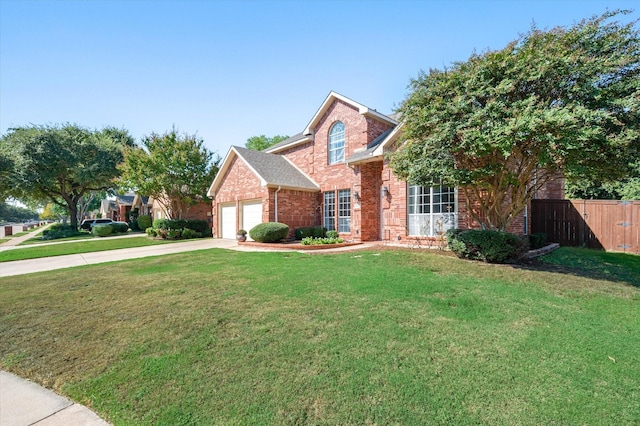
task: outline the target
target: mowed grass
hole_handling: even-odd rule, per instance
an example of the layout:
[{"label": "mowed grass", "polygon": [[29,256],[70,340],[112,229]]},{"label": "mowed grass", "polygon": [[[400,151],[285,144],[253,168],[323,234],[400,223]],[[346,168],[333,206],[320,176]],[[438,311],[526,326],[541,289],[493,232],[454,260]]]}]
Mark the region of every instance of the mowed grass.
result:
[{"label": "mowed grass", "polygon": [[387,250],[335,254],[257,253],[210,250],[0,280],[0,367],[57,390],[88,406],[116,425],[143,424],[339,424],[344,425],[507,424],[636,424],[640,423],[640,289],[623,280],[590,279],[579,274],[476,263],[428,251]]},{"label": "mowed grass", "polygon": [[41,258],[46,257],[85,253],[103,251],[127,248],[141,247],[176,242],[167,240],[156,240],[148,238],[143,234],[138,237],[124,238],[108,238],[85,241],[70,242],[62,244],[45,244],[36,246],[10,249],[4,251],[0,251],[0,262]]}]

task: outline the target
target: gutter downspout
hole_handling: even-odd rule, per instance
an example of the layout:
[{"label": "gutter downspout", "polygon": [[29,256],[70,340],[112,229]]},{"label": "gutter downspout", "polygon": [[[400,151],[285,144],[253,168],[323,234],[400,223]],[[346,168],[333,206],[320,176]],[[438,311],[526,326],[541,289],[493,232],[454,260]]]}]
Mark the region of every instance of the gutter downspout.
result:
[{"label": "gutter downspout", "polygon": [[278,186],[278,188],[275,192],[274,194],[275,196],[274,200],[275,204],[274,221],[277,222],[278,222],[278,193],[281,189],[281,186]]}]

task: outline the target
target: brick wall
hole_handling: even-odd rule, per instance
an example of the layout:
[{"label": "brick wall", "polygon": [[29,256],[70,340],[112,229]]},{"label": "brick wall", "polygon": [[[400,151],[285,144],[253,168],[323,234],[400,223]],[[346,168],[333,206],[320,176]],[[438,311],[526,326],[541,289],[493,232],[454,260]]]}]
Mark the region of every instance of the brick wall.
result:
[{"label": "brick wall", "polygon": [[[299,191],[295,190],[281,189],[277,194],[277,221],[288,225],[290,229],[289,236],[293,237],[295,229],[302,227],[315,226],[321,225],[320,198],[320,194],[316,192]],[[263,222],[272,221],[276,221],[276,215],[275,208],[277,188],[269,188],[268,193],[263,202]]]},{"label": "brick wall", "polygon": [[244,200],[259,199],[263,199],[263,222],[264,220],[264,196],[267,190],[262,187],[259,179],[244,162],[236,156],[223,176],[223,183],[219,186],[211,207],[211,223],[214,237],[222,237],[219,220],[219,204],[235,203],[236,207],[236,229],[239,229],[239,224],[240,202]]},{"label": "brick wall", "polygon": [[383,222],[382,240],[396,242],[405,242],[408,234],[407,219],[407,183],[398,179],[389,166],[388,160],[385,160],[382,168],[381,181],[381,187],[386,187],[388,191],[387,195],[381,199]]},{"label": "brick wall", "polygon": [[[379,239],[380,229],[380,209],[377,197],[380,185],[380,176],[381,164],[370,164],[351,166],[343,163],[328,165],[328,134],[334,123],[341,120],[345,126],[345,159],[364,148],[382,133],[391,127],[387,124],[361,115],[358,109],[337,99],[323,115],[314,129],[314,141],[280,152],[320,185],[321,192],[349,189],[353,195],[357,190],[361,197],[360,203],[352,199],[351,233],[342,234],[344,238],[367,241]],[[320,224],[322,220],[322,195],[318,199],[319,204],[315,207],[316,223]]]}]

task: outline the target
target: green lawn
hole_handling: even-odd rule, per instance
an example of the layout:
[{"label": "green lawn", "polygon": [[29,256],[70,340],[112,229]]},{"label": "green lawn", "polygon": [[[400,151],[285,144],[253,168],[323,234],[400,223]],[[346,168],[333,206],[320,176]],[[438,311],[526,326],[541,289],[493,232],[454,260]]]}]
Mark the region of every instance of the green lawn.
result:
[{"label": "green lawn", "polygon": [[378,425],[473,424],[638,424],[640,420],[640,293],[634,261],[623,262],[624,273],[613,280],[583,277],[568,248],[556,254],[564,256],[549,272],[544,264],[525,268],[469,262],[431,251],[371,250],[336,254],[248,253],[211,250],[0,279],[0,367],[55,389],[90,407],[114,424],[327,424]]},{"label": "green lawn", "polygon": [[89,241],[85,240],[76,242],[71,242],[63,244],[44,244],[36,246],[0,251],[0,262],[40,258],[46,257],[102,251],[126,248],[141,247],[176,242],[167,240],[156,240],[148,238],[141,233],[140,237],[130,238],[99,238]]}]

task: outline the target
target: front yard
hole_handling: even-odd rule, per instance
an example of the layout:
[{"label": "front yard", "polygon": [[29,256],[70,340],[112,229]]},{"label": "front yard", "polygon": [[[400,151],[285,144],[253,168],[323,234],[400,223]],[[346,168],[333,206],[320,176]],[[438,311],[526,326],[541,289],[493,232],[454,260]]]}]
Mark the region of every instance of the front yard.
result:
[{"label": "front yard", "polygon": [[75,254],[139,247],[178,242],[169,240],[159,240],[147,238],[145,234],[139,234],[138,236],[127,238],[118,238],[117,236],[104,238],[94,237],[87,233],[90,236],[78,241],[72,239],[54,240],[31,246],[15,248],[8,250],[0,251],[0,263],[4,262],[48,257]]},{"label": "front yard", "polygon": [[335,254],[257,253],[210,250],[3,279],[0,283],[0,367],[53,388],[91,407],[113,424],[529,424],[638,424],[640,420],[640,287],[638,256],[627,256],[615,275],[589,278],[579,264],[570,262],[572,250],[556,252],[555,266],[511,267],[464,261],[434,252],[382,249]]}]

